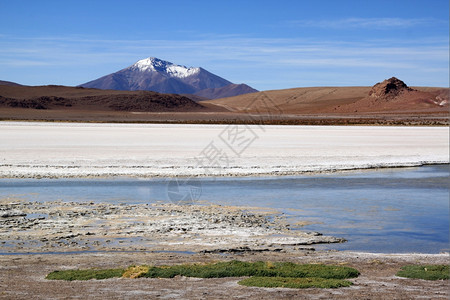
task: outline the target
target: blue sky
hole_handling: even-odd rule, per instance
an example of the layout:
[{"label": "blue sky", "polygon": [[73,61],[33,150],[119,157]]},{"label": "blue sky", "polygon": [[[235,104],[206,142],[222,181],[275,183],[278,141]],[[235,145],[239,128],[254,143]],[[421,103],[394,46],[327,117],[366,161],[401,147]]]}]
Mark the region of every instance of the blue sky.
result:
[{"label": "blue sky", "polygon": [[246,83],[260,90],[313,86],[339,86],[372,85],[394,75],[412,86],[449,86],[449,0],[331,1],[280,0],[276,1],[194,1],[140,1],[136,0],[120,1],[70,1],[14,1],[0,0],[0,79],[31,85],[57,84],[66,85],[77,85],[124,68],[141,59],[152,56],[187,66],[200,66],[235,83]]}]

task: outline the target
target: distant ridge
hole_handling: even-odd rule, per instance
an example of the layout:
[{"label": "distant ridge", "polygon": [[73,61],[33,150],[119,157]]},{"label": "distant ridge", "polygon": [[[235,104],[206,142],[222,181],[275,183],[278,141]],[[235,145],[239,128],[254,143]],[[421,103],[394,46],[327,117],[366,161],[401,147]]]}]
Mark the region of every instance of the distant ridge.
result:
[{"label": "distant ridge", "polygon": [[[233,84],[227,80],[209,72],[201,67],[188,67],[176,64],[153,57],[149,57],[138,61],[134,64],[126,68],[80,85],[80,87],[90,88],[120,90],[125,90],[129,91],[142,90],[173,94],[195,94],[203,90],[207,90],[221,88],[232,85],[229,89],[222,91],[229,96],[233,96],[245,93],[253,89],[249,87],[247,88],[233,88]],[[207,91],[204,94],[215,96],[215,92]]]},{"label": "distant ridge", "polygon": [[45,86],[26,86],[0,85],[0,108],[14,108],[42,110],[87,111],[114,111],[137,112],[172,112],[203,111],[206,107],[184,96],[171,94],[165,94],[149,91],[128,91],[106,90],[51,85]]},{"label": "distant ridge", "polygon": [[8,81],[4,81],[0,80],[0,85],[15,86],[23,86],[17,83]]},{"label": "distant ridge", "polygon": [[108,90],[51,85],[41,86],[0,85],[0,120],[28,120],[108,122],[146,122],[167,123],[230,124],[319,125],[375,124],[380,125],[443,125],[448,126],[449,88],[435,87],[409,87],[400,81],[394,79],[381,82],[375,86],[349,87],[308,87],[258,92],[206,101],[205,97],[189,94],[184,95],[162,94],[150,91],[136,91]]},{"label": "distant ridge", "polygon": [[231,84],[226,86],[218,88],[214,88],[202,90],[194,94],[194,95],[207,98],[210,99],[216,99],[230,97],[245,94],[258,92],[258,90],[254,89],[249,86],[245,84]]},{"label": "distant ridge", "polygon": [[449,97],[448,90],[444,89],[436,89],[433,91],[423,91],[409,87],[401,80],[395,77],[392,77],[376,84],[371,88],[367,96],[353,103],[341,106],[336,108],[337,112],[345,111],[346,112],[351,112],[382,111],[414,110],[420,108],[431,108],[448,107],[449,101]]},{"label": "distant ridge", "polygon": [[272,114],[342,114],[348,115],[366,113],[400,112],[404,113],[419,112],[427,112],[448,113],[450,92],[448,88],[432,87],[409,87],[402,81],[397,78],[393,77],[376,84],[371,87],[367,86],[355,87],[312,87],[265,91],[252,94],[247,94],[231,97],[205,101],[200,103],[218,105],[235,112],[265,112]]}]

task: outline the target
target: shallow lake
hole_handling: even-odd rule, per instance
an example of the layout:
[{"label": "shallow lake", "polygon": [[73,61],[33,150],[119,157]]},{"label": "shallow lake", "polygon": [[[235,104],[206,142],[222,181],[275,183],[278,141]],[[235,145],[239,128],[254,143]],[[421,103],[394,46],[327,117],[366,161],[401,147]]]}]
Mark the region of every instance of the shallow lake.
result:
[{"label": "shallow lake", "polygon": [[32,201],[86,201],[120,203],[146,203],[178,201],[182,196],[193,197],[194,203],[205,204],[237,205],[275,208],[284,213],[293,228],[306,231],[316,231],[329,235],[346,238],[348,243],[316,246],[316,249],[332,249],[371,252],[396,253],[416,252],[421,253],[437,253],[449,250],[449,165],[435,165],[423,167],[353,171],[330,174],[308,175],[284,177],[206,178],[187,182],[181,179],[177,181],[165,179],[146,179],[124,178],[102,179],[0,179],[0,198],[21,199]]}]

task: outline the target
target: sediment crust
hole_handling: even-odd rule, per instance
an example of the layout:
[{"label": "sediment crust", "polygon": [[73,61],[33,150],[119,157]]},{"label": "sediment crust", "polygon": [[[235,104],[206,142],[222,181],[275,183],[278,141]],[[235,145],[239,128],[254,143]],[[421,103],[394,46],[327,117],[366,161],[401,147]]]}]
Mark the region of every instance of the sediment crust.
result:
[{"label": "sediment crust", "polygon": [[323,236],[319,233],[291,230],[290,225],[285,222],[283,215],[271,209],[236,207],[211,205],[143,204],[118,204],[83,202],[29,202],[7,199],[0,199],[0,253],[52,252],[115,251],[179,251],[213,253],[284,251],[305,250],[305,246],[323,243],[335,243],[346,242],[341,238]]},{"label": "sediment crust", "polygon": [[441,127],[297,126],[199,125],[149,124],[116,124],[0,122],[0,178],[46,178],[127,176],[132,177],[264,176],[293,175],[315,172],[329,172],[356,169],[417,166],[427,164],[449,163],[449,127]]}]

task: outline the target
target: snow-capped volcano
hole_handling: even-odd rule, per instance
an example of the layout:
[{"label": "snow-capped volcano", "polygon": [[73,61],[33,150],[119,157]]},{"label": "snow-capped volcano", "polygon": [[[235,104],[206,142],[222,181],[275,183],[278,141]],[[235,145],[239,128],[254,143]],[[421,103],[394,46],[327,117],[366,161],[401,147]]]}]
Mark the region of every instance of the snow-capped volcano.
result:
[{"label": "snow-capped volcano", "polygon": [[186,66],[177,65],[154,57],[150,57],[145,59],[140,60],[128,68],[139,71],[144,72],[159,72],[163,74],[167,74],[168,77],[172,77],[183,78],[193,75],[199,72],[200,68],[191,67],[187,68]]},{"label": "snow-capped volcano", "polygon": [[86,88],[111,89],[120,90],[148,90],[162,93],[185,94],[193,94],[206,89],[212,89],[221,88],[232,84],[230,81],[213,74],[200,67],[187,67],[179,65],[153,57],[149,57],[138,61],[132,65],[119,71],[80,85]]}]

